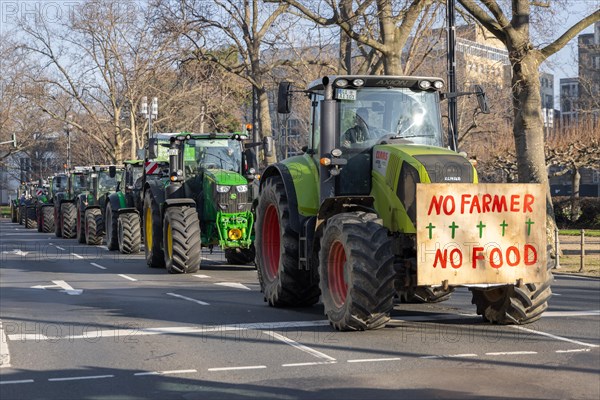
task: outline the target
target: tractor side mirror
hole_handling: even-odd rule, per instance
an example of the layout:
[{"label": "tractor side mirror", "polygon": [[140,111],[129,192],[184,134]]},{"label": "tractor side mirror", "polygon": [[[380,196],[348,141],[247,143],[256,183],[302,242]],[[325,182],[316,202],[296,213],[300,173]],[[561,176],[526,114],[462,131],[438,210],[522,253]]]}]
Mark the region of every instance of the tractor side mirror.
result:
[{"label": "tractor side mirror", "polygon": [[291,111],[291,97],[290,88],[292,84],[291,82],[284,81],[279,83],[278,91],[277,112],[281,114],[289,114]]},{"label": "tractor side mirror", "polygon": [[116,175],[116,166],[109,166],[109,177],[114,178]]},{"label": "tractor side mirror", "polygon": [[139,160],[143,160],[145,155],[145,150],[143,149],[138,149],[136,152],[137,159]]},{"label": "tractor side mirror", "polygon": [[274,144],[273,137],[271,136],[267,136],[263,137],[263,150],[265,154],[265,156],[269,157],[273,155]]},{"label": "tractor side mirror", "polygon": [[154,159],[158,158],[158,140],[155,138],[150,138],[148,143],[148,147],[147,158],[150,159]]},{"label": "tractor side mirror", "polygon": [[482,113],[487,114],[491,113],[490,112],[489,106],[488,104],[486,95],[484,89],[479,85],[475,85],[474,87],[479,107],[480,108]]}]

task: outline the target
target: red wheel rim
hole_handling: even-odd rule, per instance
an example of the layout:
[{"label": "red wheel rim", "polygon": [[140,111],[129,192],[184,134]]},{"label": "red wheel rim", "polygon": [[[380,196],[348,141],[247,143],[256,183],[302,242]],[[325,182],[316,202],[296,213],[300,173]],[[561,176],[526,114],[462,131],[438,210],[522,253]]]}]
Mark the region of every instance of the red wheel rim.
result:
[{"label": "red wheel rim", "polygon": [[327,262],[328,268],[328,275],[329,291],[335,304],[338,308],[342,307],[345,303],[347,295],[348,287],[345,277],[344,271],[345,273],[346,256],[343,244],[339,241],[335,241],[331,245]]},{"label": "red wheel rim", "polygon": [[263,227],[263,239],[262,246],[263,260],[268,279],[272,281],[277,277],[279,268],[280,256],[280,227],[278,213],[276,207],[271,203],[267,208],[265,212]]}]

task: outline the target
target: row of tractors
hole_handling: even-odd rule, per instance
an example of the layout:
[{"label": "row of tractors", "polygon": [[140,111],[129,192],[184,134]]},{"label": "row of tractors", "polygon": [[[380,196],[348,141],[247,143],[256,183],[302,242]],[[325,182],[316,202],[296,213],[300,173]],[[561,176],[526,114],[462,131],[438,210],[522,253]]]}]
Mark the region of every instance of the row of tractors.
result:
[{"label": "row of tractors", "polygon": [[248,264],[254,262],[254,216],[253,209],[256,205],[256,193],[254,160],[256,147],[261,145],[269,152],[273,142],[249,143],[247,135],[241,133],[211,134],[174,133],[157,135],[149,140],[143,159],[126,161],[123,166],[108,166],[102,165],[75,167],[66,173],[49,177],[47,185],[24,184],[19,187],[17,199],[11,203],[12,219],[30,229],[36,226],[39,232],[53,233],[58,237],[69,239],[76,238],[81,244],[100,245],[105,242],[109,250],[117,250],[125,254],[137,253],[144,247],[147,264],[151,267],[165,267],[169,273],[192,273],[200,268],[202,246],[212,250],[215,245],[222,249],[228,262],[232,264]]},{"label": "row of tractors", "polygon": [[321,300],[331,325],[338,330],[364,330],[384,327],[396,301],[432,303],[448,299],[456,287],[468,286],[478,314],[491,323],[520,324],[536,321],[548,307],[552,278],[546,244],[546,190],[537,184],[480,184],[473,163],[463,154],[447,148],[440,107],[443,100],[465,95],[476,95],[481,112],[490,112],[481,87],[472,92],[445,93],[443,80],[430,77],[370,76],[327,76],[312,82],[306,90],[294,90],[288,81],[279,86],[277,112],[290,113],[295,92],[309,96],[311,108],[308,141],[301,154],[268,166],[257,180],[253,151],[259,146],[271,152],[272,140],[250,143],[243,134],[163,134],[149,140],[144,160],[126,163],[124,167],[91,167],[52,177],[48,199],[22,203],[14,216],[26,225],[37,216],[38,228],[96,246],[105,237],[108,248],[126,253],[138,252],[143,244],[147,265],[166,268],[170,273],[190,273],[200,269],[202,247],[221,246],[229,263],[255,262],[264,300],[273,307],[311,306]]}]

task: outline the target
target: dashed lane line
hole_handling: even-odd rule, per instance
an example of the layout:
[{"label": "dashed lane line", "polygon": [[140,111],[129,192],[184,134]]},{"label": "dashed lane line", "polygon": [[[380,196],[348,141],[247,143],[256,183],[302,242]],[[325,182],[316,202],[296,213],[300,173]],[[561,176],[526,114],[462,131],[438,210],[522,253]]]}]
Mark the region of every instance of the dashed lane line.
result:
[{"label": "dashed lane line", "polygon": [[256,365],[254,366],[247,366],[229,367],[209,368],[208,367],[208,371],[213,372],[229,371],[244,370],[262,369],[266,369],[268,367],[264,365]]},{"label": "dashed lane line", "polygon": [[166,293],[167,295],[178,298],[196,303],[202,305],[207,306],[211,304],[205,302],[188,297],[173,293]]},{"label": "dashed lane line", "polygon": [[306,366],[325,365],[335,364],[338,362],[336,361],[324,361],[320,362],[311,362],[297,363],[283,364],[280,366],[285,367],[297,367]]},{"label": "dashed lane line", "polygon": [[207,275],[197,274],[192,276],[202,279],[210,278],[211,277]]},{"label": "dashed lane line", "polygon": [[71,253],[71,255],[79,259],[84,259],[84,257],[80,255],[75,253]]},{"label": "dashed lane line", "polygon": [[590,352],[591,350],[590,348],[586,348],[584,349],[577,349],[561,350],[557,350],[554,352],[559,353],[573,353],[586,352]]},{"label": "dashed lane line", "polygon": [[596,348],[600,347],[600,345],[593,344],[580,341],[548,333],[531,329],[516,325],[509,325],[509,327],[537,335],[548,337],[557,340],[585,346],[589,347]]},{"label": "dashed lane line", "polygon": [[327,361],[328,362],[332,362],[337,360],[330,356],[319,351],[297,342],[283,335],[277,333],[273,331],[263,331],[263,333],[276,339],[297,349],[307,353],[316,357]]},{"label": "dashed lane line", "polygon": [[534,351],[513,351],[511,352],[491,352],[485,353],[485,355],[490,356],[495,356],[514,355],[529,355],[538,354],[538,352]]},{"label": "dashed lane line", "polygon": [[95,267],[103,270],[106,270],[107,268],[103,266],[93,262],[90,263],[90,264]]},{"label": "dashed lane line", "polygon": [[125,279],[132,281],[138,281],[137,279],[130,277],[124,274],[119,274],[117,275]]},{"label": "dashed lane line", "polygon": [[381,362],[398,361],[402,359],[400,358],[397,357],[393,358],[385,358],[365,359],[355,359],[347,360],[348,363],[356,363],[375,362]]},{"label": "dashed lane line", "polygon": [[164,375],[169,375],[182,374],[195,373],[199,372],[195,369],[183,369],[185,370],[180,370],[160,371],[156,371],[142,372],[132,374],[135,376],[143,376]]},{"label": "dashed lane line", "polygon": [[0,380],[0,385],[5,384],[19,384],[30,383],[34,383],[34,380],[32,379],[25,379],[23,380],[14,380],[4,381]]},{"label": "dashed lane line", "polygon": [[66,249],[59,246],[55,246],[56,248],[60,250],[65,251]]},{"label": "dashed lane line", "polygon": [[49,378],[48,381],[51,382],[71,381],[78,380],[99,379],[113,378],[116,376],[114,375],[96,375],[94,376],[79,376],[71,377],[53,378]]}]

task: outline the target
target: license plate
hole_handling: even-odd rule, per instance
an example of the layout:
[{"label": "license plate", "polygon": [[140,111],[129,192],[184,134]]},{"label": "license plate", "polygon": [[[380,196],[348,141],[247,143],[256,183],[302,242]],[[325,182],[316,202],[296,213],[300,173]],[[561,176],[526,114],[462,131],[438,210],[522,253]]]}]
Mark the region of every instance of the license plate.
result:
[{"label": "license plate", "polygon": [[355,101],[357,96],[357,91],[352,89],[336,89],[336,99],[340,100],[344,100]]}]

